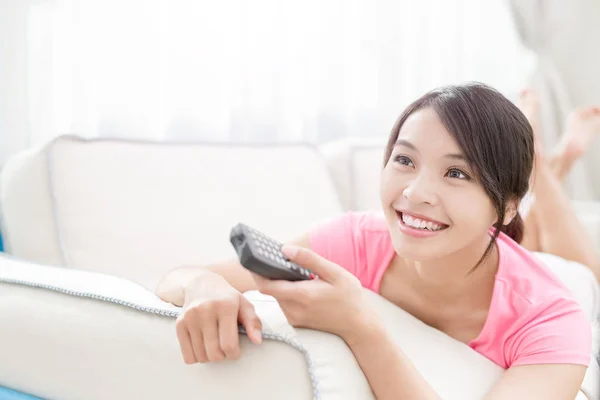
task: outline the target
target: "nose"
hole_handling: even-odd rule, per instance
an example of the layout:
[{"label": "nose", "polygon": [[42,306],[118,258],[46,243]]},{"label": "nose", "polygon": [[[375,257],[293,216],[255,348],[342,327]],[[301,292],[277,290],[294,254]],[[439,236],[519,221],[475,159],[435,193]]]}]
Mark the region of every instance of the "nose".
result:
[{"label": "nose", "polygon": [[407,183],[407,185],[403,191],[403,196],[414,204],[420,204],[425,203],[431,205],[436,205],[438,197],[436,189],[436,184],[424,174],[419,174]]}]

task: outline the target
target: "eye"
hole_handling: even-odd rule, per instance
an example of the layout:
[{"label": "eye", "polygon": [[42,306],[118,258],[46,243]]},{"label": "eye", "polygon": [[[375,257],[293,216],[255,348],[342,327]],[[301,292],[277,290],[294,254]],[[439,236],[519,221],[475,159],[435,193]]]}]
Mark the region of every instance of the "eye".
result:
[{"label": "eye", "polygon": [[407,166],[412,167],[414,166],[414,164],[411,159],[405,156],[401,155],[396,155],[394,158],[394,162],[398,163],[398,164]]},{"label": "eye", "polygon": [[470,178],[467,174],[462,171],[458,169],[453,168],[448,171],[447,176],[451,178],[462,179],[470,180]]}]

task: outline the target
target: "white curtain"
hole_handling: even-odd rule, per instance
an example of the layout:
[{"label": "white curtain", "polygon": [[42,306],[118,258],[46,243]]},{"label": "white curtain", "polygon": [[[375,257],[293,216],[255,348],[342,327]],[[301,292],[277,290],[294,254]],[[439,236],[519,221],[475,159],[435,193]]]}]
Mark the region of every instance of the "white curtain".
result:
[{"label": "white curtain", "polygon": [[474,80],[490,83],[513,99],[520,89],[533,62],[530,54],[521,44],[505,0],[377,0],[223,0],[217,1],[173,0],[0,0],[0,54],[9,65],[0,71],[0,162],[16,151],[48,140],[61,133],[73,133],[85,136],[123,136],[158,140],[289,141],[322,142],[346,136],[386,136],[400,110],[422,93],[438,85]]},{"label": "white curtain", "polygon": [[[590,90],[597,81],[598,70],[590,71],[590,65],[598,67],[598,51],[600,47],[598,29],[592,29],[600,23],[600,3],[596,0],[572,0],[568,2],[561,0],[510,0],[511,9],[517,30],[523,43],[536,55],[530,82],[540,92],[542,130],[545,147],[549,149],[557,143],[564,130],[564,122],[568,114],[576,107],[586,104],[585,91],[577,90],[583,83],[588,89],[587,94],[592,94],[591,98],[600,99],[600,94]],[[567,179],[566,186],[571,197],[578,200],[586,200],[597,199],[600,194],[600,175],[597,167],[593,167],[593,161],[598,159],[600,147],[592,147],[585,161],[576,163]]]}]

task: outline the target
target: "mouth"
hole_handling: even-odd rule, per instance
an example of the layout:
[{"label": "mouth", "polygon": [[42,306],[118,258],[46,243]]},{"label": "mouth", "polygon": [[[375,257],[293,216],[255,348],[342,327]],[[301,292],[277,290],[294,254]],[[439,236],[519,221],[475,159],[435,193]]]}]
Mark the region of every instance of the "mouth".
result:
[{"label": "mouth", "polygon": [[450,227],[447,224],[420,216],[413,215],[396,210],[400,226],[404,232],[412,235],[413,236],[432,236]]}]

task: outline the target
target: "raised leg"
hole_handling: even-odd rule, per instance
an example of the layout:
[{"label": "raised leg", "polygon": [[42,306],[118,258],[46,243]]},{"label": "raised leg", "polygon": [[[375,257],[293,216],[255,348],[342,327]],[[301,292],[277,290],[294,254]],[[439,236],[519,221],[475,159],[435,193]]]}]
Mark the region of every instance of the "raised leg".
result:
[{"label": "raised leg", "polygon": [[[518,106],[527,118],[531,125],[533,130],[536,155],[542,151],[539,111],[540,107],[537,92],[532,89],[526,89],[520,92]],[[525,212],[521,212],[524,222],[524,233],[523,238],[520,244],[524,247],[531,251],[541,251],[535,208],[535,199],[530,197],[524,200],[525,204]],[[533,187],[535,175],[535,169],[530,177],[530,187]]]},{"label": "raised leg", "polygon": [[590,107],[576,110],[571,113],[567,121],[565,133],[559,143],[547,157],[544,151],[541,138],[539,112],[539,101],[536,91],[527,88],[520,95],[519,106],[533,127],[536,151],[535,164],[530,183],[533,199],[533,203],[524,217],[525,229],[522,245],[529,250],[553,254],[588,266],[600,281],[600,258],[588,233],[577,217],[567,196],[562,187],[562,181],[576,160],[584,154],[592,140],[600,134],[600,107]]},{"label": "raised leg", "polygon": [[538,157],[536,168],[536,177],[533,192],[535,196],[535,204],[533,209],[537,226],[537,232],[539,243],[539,251],[553,254],[568,260],[576,261],[589,267],[600,282],[600,258],[589,234],[576,215],[569,199],[563,189],[560,182],[542,157]]}]

